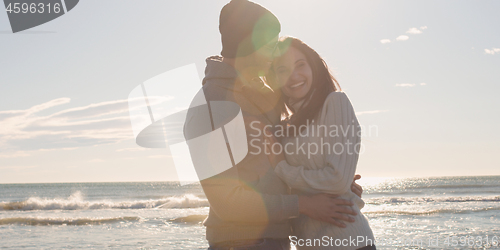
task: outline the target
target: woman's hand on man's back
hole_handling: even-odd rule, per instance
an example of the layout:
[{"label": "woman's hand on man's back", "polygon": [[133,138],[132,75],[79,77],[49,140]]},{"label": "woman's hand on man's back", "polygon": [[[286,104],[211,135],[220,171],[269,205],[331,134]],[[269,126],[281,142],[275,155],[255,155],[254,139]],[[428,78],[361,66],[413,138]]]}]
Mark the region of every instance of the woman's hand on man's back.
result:
[{"label": "woman's hand on man's back", "polygon": [[363,190],[362,186],[356,183],[356,179],[357,180],[361,178],[361,175],[358,174],[354,176],[354,179],[351,185],[351,191],[355,194],[361,198]]},{"label": "woman's hand on man's back", "polygon": [[337,198],[338,196],[333,195],[329,194],[318,194],[311,196],[299,196],[299,209],[300,213],[304,214],[310,217],[310,218],[330,223],[337,226],[344,228],[347,226],[340,221],[354,222],[354,218],[347,215],[351,215],[356,216],[357,214],[350,206],[354,205],[351,201],[343,199]]}]

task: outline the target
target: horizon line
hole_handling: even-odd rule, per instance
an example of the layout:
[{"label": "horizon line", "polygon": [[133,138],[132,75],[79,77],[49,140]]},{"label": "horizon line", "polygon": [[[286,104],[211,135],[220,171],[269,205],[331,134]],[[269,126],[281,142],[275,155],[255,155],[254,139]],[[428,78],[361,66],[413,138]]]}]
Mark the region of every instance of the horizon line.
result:
[{"label": "horizon line", "polygon": [[[76,184],[99,183],[142,183],[155,182],[159,183],[172,182],[181,182],[177,180],[166,180],[164,181],[103,181],[91,181],[69,182],[23,182],[25,183],[17,182],[10,182],[0,183],[0,185],[11,184]],[[362,175],[361,181],[365,178],[385,178],[389,179],[394,178],[394,179],[405,178],[440,178],[447,177],[451,178],[456,177],[500,177],[500,175],[465,175],[453,176],[449,175],[451,176],[416,176],[408,177],[410,176],[388,177],[363,177]],[[191,185],[195,184],[195,185],[199,184],[199,180],[194,182],[186,185]]]}]

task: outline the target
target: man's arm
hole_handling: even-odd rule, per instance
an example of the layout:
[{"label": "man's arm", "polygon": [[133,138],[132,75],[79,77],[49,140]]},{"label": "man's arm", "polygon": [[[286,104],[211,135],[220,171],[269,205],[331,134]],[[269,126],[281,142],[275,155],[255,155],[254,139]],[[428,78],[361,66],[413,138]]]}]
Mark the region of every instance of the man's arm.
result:
[{"label": "man's arm", "polygon": [[326,194],[319,194],[311,196],[283,195],[272,195],[259,193],[248,187],[243,185],[240,181],[230,177],[235,172],[236,168],[233,168],[217,176],[201,181],[203,188],[213,210],[223,220],[238,222],[253,222],[258,223],[277,222],[289,219],[295,217],[300,213],[304,214],[314,219],[324,221],[342,227],[346,225],[337,220],[353,222],[355,220],[347,215],[358,215],[349,206],[354,205],[351,201],[343,199],[339,199],[334,196]]},{"label": "man's arm", "polygon": [[294,195],[273,195],[257,192],[250,187],[239,180],[236,167],[234,167],[216,176],[201,181],[203,189],[209,201],[211,207],[218,217],[226,221],[254,223],[259,223],[278,222],[299,216],[299,203],[298,196]]}]

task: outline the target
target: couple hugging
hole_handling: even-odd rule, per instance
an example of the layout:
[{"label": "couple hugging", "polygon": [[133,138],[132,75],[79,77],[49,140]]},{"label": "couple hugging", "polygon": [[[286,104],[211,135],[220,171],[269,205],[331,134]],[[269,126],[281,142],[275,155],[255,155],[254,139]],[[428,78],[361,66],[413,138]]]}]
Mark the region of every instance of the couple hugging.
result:
[{"label": "couple hugging", "polygon": [[[207,58],[203,90],[207,101],[232,101],[240,106],[247,131],[249,152],[244,159],[233,167],[217,175],[200,181],[210,205],[209,215],[204,222],[208,242],[211,250],[264,249],[290,249],[293,244],[299,249],[375,249],[373,233],[366,218],[359,211],[365,205],[361,198],[362,188],[353,181],[359,178],[355,173],[360,147],[360,128],[350,101],[329,71],[326,64],[316,51],[298,39],[291,37],[278,37],[281,27],[279,21],[270,11],[255,3],[245,0],[233,0],[221,9],[219,27],[222,43],[221,55]],[[348,131],[346,133],[332,133],[332,129]],[[277,127],[285,128],[279,133]]]}]

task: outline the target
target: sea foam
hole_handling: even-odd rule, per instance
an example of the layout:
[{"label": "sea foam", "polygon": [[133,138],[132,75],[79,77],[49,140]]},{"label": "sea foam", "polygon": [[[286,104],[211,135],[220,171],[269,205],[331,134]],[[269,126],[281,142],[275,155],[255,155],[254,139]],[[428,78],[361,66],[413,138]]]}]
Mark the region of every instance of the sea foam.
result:
[{"label": "sea foam", "polygon": [[103,218],[52,218],[30,217],[16,217],[12,218],[0,218],[0,225],[20,224],[25,225],[78,225],[76,226],[85,225],[96,225],[112,223],[131,221],[138,221],[141,219],[138,217],[125,217]]},{"label": "sea foam", "polygon": [[103,209],[146,209],[161,208],[165,209],[170,208],[192,208],[205,207],[209,206],[208,200],[191,194],[180,196],[173,196],[157,199],[126,201],[114,201],[106,200],[88,201],[84,200],[82,193],[77,191],[66,199],[56,198],[51,198],[31,197],[24,201],[6,202],[0,202],[0,210],[19,210],[23,211],[30,210],[80,210]]}]

